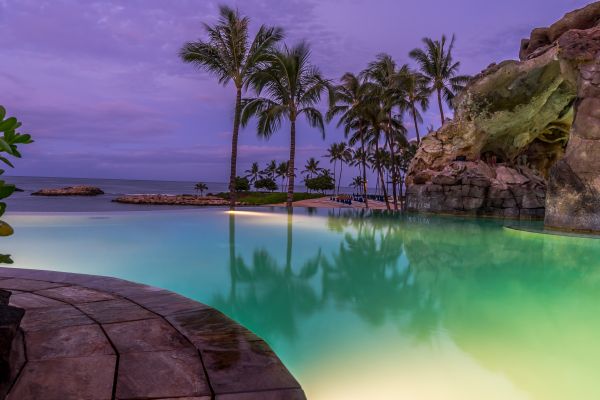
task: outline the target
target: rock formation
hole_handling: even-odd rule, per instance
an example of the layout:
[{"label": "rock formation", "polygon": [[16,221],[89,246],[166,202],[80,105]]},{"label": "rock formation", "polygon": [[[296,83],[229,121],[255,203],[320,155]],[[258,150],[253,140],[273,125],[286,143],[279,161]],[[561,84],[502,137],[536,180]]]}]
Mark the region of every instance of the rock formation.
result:
[{"label": "rock formation", "polygon": [[414,211],[453,212],[515,217],[545,216],[547,227],[576,230],[600,231],[600,59],[600,2],[596,2],[572,12],[550,27],[534,29],[530,38],[521,42],[520,61],[511,60],[492,65],[475,77],[455,100],[455,118],[424,138],[411,165],[407,179],[407,208]]},{"label": "rock formation", "polygon": [[55,189],[42,189],[38,191],[32,193],[32,195],[37,196],[93,196],[105,194],[102,190],[96,187],[83,185],[77,185],[79,186],[74,186]]},{"label": "rock formation", "polygon": [[[164,205],[180,205],[203,206],[224,206],[229,205],[229,201],[225,199],[215,196],[204,196],[204,197],[192,195],[175,195],[153,194],[141,194],[137,195],[125,195],[111,200],[114,202],[132,204]],[[237,205],[244,205],[238,202]]]}]

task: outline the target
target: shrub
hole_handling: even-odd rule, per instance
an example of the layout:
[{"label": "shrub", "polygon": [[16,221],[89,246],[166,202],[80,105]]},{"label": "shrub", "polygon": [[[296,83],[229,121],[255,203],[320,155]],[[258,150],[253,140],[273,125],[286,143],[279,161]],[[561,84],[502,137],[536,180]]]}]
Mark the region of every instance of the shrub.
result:
[{"label": "shrub", "polygon": [[268,178],[263,178],[259,179],[254,183],[254,187],[259,190],[262,189],[269,191],[274,191],[278,189],[278,186],[275,181],[271,178],[266,177]]},{"label": "shrub", "polygon": [[248,179],[244,177],[239,177],[238,175],[235,180],[235,190],[236,192],[240,192],[249,191],[250,189],[250,184]]}]

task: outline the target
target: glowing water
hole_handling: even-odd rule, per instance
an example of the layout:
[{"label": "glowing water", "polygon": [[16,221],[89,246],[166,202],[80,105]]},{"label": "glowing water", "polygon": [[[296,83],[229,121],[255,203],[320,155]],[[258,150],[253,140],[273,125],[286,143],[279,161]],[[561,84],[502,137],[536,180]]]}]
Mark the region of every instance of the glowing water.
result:
[{"label": "glowing water", "polygon": [[266,339],[301,383],[310,399],[600,399],[600,339],[600,240],[531,234],[503,229],[499,222],[450,218],[362,216],[330,211],[309,212],[296,210],[292,216],[278,209],[263,208],[232,213],[214,209],[148,213],[44,214],[11,215],[8,219],[17,233],[1,242],[19,266],[115,276],[167,288],[218,308]]}]

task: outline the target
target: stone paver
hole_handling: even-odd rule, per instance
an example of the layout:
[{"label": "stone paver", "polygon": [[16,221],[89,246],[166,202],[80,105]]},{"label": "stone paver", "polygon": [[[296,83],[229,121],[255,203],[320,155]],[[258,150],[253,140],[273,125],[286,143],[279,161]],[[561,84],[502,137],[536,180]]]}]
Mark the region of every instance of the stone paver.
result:
[{"label": "stone paver", "polygon": [[41,308],[31,309],[27,310],[23,319],[21,325],[25,332],[54,329],[70,326],[85,325],[95,323],[91,319],[71,305],[62,305],[57,307]]},{"label": "stone paver", "polygon": [[74,304],[107,300],[112,300],[116,298],[113,295],[95,290],[76,286],[68,286],[66,287],[60,287],[42,290],[37,292],[37,294],[58,300]]},{"label": "stone paver", "polygon": [[200,359],[195,349],[187,349],[162,352],[152,352],[130,353],[121,355],[120,360],[116,394],[118,399],[139,398],[153,398],[170,396],[174,397],[210,395],[210,389],[207,382]]},{"label": "stone paver", "polygon": [[76,357],[85,357],[101,355],[114,355],[113,349],[102,330],[97,324],[87,325],[73,326],[50,330],[43,330],[26,333],[26,343],[28,358],[30,360],[40,360],[57,358]]},{"label": "stone paver", "polygon": [[111,398],[116,360],[116,356],[95,356],[97,357],[63,358],[40,361],[28,361],[15,385],[9,393],[7,400],[32,400],[36,399],[53,400],[78,400],[82,399],[97,400],[105,400]]},{"label": "stone paver", "polygon": [[157,315],[129,301],[120,299],[116,299],[79,305],[79,308],[98,322],[103,324],[108,323],[122,322],[136,320],[148,319],[157,317]]},{"label": "stone paver", "polygon": [[63,284],[26,279],[14,278],[10,279],[5,279],[0,282],[0,289],[13,289],[23,291],[33,291],[46,289],[55,287],[64,286]]},{"label": "stone paver", "polygon": [[14,306],[19,307],[26,309],[41,308],[54,307],[64,305],[62,302],[32,293],[20,293],[16,294],[12,293],[14,294],[10,298],[10,304]]},{"label": "stone paver", "polygon": [[219,395],[216,396],[215,400],[305,400],[305,395],[301,389],[288,389],[284,390],[279,390],[239,393],[234,393]]},{"label": "stone paver", "polygon": [[[222,400],[304,400],[305,396],[300,386],[265,342],[249,331],[221,313],[205,305],[171,292],[114,278],[58,272],[0,268],[0,286],[13,292],[10,303],[25,309],[19,350],[26,353],[26,361],[8,396],[12,400],[46,399],[51,400],[87,399]],[[18,371],[10,371],[14,380]]]},{"label": "stone paver", "polygon": [[268,345],[262,341],[246,342],[242,341],[237,343],[232,342],[224,343],[216,343],[212,346],[201,351],[211,384],[217,393],[225,393],[251,391],[263,391],[277,389],[289,389],[298,388],[299,384],[288,371]]},{"label": "stone paver", "polygon": [[155,319],[117,323],[104,325],[104,328],[117,350],[121,354],[135,352],[158,351],[163,351],[187,348],[191,347],[190,342],[161,317]]}]

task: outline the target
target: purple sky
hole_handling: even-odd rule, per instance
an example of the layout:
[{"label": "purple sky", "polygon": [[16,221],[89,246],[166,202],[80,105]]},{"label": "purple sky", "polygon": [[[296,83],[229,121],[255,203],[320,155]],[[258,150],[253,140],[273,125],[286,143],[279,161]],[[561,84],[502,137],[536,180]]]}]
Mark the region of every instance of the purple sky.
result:
[{"label": "purple sky", "polygon": [[[97,0],[0,0],[0,46],[2,57],[0,76],[1,103],[24,122],[23,131],[33,135],[36,143],[27,147],[14,175],[223,181],[228,175],[233,88],[220,86],[210,77],[179,61],[177,53],[183,42],[203,37],[201,22],[214,22],[218,2],[199,0]],[[410,62],[406,54],[425,36],[436,38],[443,33],[457,35],[455,57],[462,62],[462,73],[475,74],[492,62],[517,57],[520,39],[527,36],[532,28],[551,24],[566,12],[589,3],[583,0],[418,0],[246,0],[227,2],[251,17],[254,27],[261,23],[283,26],[286,31],[288,44],[305,39],[312,45],[314,62],[328,78],[337,78],[347,71],[358,72],[380,52],[388,52],[400,63]],[[289,133],[285,127],[268,142],[257,139],[252,125],[241,133],[239,174],[253,161],[286,160]],[[326,140],[322,141],[318,132],[300,124],[297,147],[300,164],[310,156],[321,157],[330,142],[343,140],[343,135],[332,126],[328,127]],[[440,123],[433,107],[427,112],[425,125]]]}]

